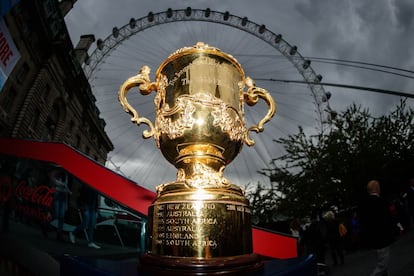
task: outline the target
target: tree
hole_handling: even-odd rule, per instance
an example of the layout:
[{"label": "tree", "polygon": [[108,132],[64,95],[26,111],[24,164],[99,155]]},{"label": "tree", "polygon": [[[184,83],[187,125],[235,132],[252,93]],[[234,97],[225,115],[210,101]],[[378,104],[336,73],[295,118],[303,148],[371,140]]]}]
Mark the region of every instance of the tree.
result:
[{"label": "tree", "polygon": [[[343,210],[351,208],[357,204],[360,199],[366,192],[365,188],[368,180],[376,178],[383,184],[383,193],[389,197],[396,195],[402,191],[409,178],[413,176],[412,169],[414,165],[414,148],[413,144],[414,132],[414,110],[406,105],[406,100],[401,100],[394,110],[388,115],[381,116],[377,118],[371,116],[368,110],[354,104],[349,107],[343,112],[334,116],[327,122],[330,126],[330,130],[324,134],[309,136],[300,127],[298,133],[275,141],[284,145],[287,153],[274,159],[270,168],[264,169],[260,172],[269,177],[274,194],[274,206],[268,210],[254,211],[271,216],[275,211],[294,217],[302,217],[328,210]],[[249,199],[257,190],[247,195]],[[256,202],[260,201],[256,192]],[[253,209],[257,207],[252,203]]]}]

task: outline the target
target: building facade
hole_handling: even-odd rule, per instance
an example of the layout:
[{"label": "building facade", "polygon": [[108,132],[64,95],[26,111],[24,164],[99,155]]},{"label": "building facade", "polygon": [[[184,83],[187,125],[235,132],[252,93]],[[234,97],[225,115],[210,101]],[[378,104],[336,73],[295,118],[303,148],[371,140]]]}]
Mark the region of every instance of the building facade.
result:
[{"label": "building facade", "polygon": [[108,153],[113,149],[113,145],[104,130],[105,126],[104,120],[100,118],[98,109],[88,81],[83,72],[81,65],[87,58],[87,50],[95,39],[93,35],[82,36],[77,46],[73,46],[63,18],[71,9],[76,0],[19,0],[2,16],[0,38],[0,59],[3,67],[1,80],[0,105],[0,136],[54,142],[63,142],[73,147],[98,162],[104,164]]}]

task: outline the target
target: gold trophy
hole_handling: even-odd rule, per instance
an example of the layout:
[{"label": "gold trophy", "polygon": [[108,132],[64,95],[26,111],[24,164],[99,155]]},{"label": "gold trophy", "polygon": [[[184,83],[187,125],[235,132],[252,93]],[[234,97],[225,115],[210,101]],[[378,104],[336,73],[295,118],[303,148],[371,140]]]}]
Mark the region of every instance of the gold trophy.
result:
[{"label": "gold trophy", "polygon": [[[157,186],[157,197],[149,208],[147,238],[147,251],[141,258],[141,266],[157,274],[176,275],[237,274],[244,273],[260,268],[261,264],[258,254],[253,254],[251,218],[251,209],[242,189],[222,176],[224,169],[239,153],[244,143],[251,147],[255,141],[249,137],[249,131],[262,132],[264,124],[272,118],[276,110],[275,102],[266,90],[256,87],[252,79],[246,76],[240,64],[234,57],[199,41],[195,46],[181,48],[170,55],[158,68],[155,82],[150,81],[150,68],[144,65],[138,74],[126,80],[119,89],[119,101],[125,111],[132,115],[132,123],[148,125],[148,129],[143,131],[143,138],[154,137],[157,145],[166,159],[178,169],[177,180]],[[138,87],[141,94],[147,95],[155,91],[155,123],[143,117],[128,103],[126,95],[132,87]],[[261,97],[268,105],[267,114],[258,124],[247,128],[244,119],[244,101],[249,105],[255,105]]]}]

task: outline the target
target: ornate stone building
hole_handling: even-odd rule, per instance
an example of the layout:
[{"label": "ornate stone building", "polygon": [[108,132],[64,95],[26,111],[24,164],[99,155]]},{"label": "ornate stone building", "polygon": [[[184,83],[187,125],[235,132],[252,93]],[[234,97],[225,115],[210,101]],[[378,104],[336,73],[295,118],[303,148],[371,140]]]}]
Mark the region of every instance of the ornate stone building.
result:
[{"label": "ornate stone building", "polygon": [[3,69],[0,97],[0,135],[4,137],[12,137],[57,142],[63,142],[77,149],[100,163],[105,163],[108,152],[112,150],[113,146],[104,130],[105,124],[104,120],[100,118],[90,86],[82,70],[81,65],[87,57],[87,50],[95,39],[93,35],[82,36],[78,45],[74,47],[69,36],[63,17],[69,12],[76,0],[20,0],[3,15],[0,32],[0,60],[6,65],[10,67],[10,63],[14,61],[14,68]]}]

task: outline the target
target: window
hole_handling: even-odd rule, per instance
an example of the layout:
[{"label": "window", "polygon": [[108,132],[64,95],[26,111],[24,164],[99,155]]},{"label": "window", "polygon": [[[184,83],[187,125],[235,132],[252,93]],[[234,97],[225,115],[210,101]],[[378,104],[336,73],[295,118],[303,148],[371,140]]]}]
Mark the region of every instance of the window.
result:
[{"label": "window", "polygon": [[39,120],[41,112],[39,109],[36,109],[36,110],[31,118],[29,125],[29,129],[33,131],[34,131],[38,128],[37,127]]},{"label": "window", "polygon": [[46,1],[45,1],[43,5],[44,5],[44,9],[47,16],[48,17],[52,15],[55,11],[54,2],[52,0],[48,0]]},{"label": "window", "polygon": [[46,86],[41,96],[43,101],[46,102],[47,102],[48,98],[50,94],[51,88],[49,84],[46,84]]},{"label": "window", "polygon": [[2,109],[8,113],[11,111],[14,100],[16,93],[16,91],[12,88],[10,88],[9,91],[8,91],[4,93],[4,97],[2,103],[1,102]]},{"label": "window", "polygon": [[25,80],[28,74],[30,68],[26,62],[24,62],[19,69],[16,75],[16,79],[19,84],[24,83]]},{"label": "window", "polygon": [[78,150],[80,147],[81,142],[81,138],[80,135],[76,135],[76,140],[75,145]]}]

